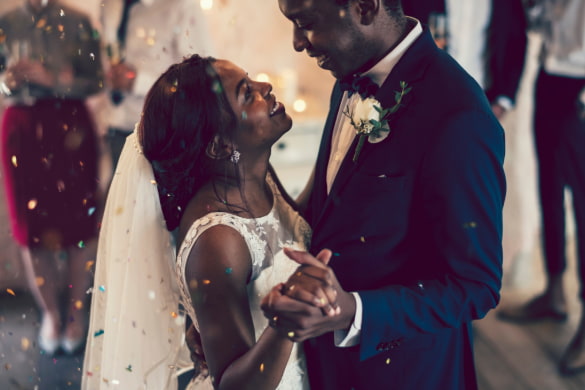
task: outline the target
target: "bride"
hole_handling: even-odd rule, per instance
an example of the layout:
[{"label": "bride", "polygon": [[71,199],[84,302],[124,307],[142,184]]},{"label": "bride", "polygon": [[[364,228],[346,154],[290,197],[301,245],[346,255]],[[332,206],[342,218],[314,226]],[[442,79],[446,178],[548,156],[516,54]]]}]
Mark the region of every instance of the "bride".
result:
[{"label": "bride", "polygon": [[[109,194],[100,235],[89,330],[83,371],[82,388],[176,389],[176,376],[192,366],[184,340],[186,316],[199,332],[210,375],[196,377],[189,387],[196,389],[309,389],[302,350],[287,334],[270,327],[260,308],[260,300],[293,273],[299,265],[283,255],[283,246],[306,251],[311,232],[306,222],[294,209],[269,165],[271,147],[292,125],[291,119],[272,93],[270,84],[251,80],[243,70],[228,61],[195,55],[171,67],[158,79],[148,94],[140,123],[126,142]],[[175,257],[173,237],[180,246]],[[314,299],[316,307],[325,303]]]}]

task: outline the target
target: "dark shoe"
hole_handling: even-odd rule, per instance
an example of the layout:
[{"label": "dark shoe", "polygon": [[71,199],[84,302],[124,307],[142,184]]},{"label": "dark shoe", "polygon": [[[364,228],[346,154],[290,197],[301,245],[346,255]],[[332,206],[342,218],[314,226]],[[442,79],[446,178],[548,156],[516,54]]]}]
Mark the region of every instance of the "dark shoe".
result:
[{"label": "dark shoe", "polygon": [[554,305],[547,296],[539,296],[523,306],[515,308],[502,308],[496,313],[499,319],[513,322],[522,323],[532,322],[545,320],[557,322],[564,322],[567,320],[568,316],[565,305]]}]

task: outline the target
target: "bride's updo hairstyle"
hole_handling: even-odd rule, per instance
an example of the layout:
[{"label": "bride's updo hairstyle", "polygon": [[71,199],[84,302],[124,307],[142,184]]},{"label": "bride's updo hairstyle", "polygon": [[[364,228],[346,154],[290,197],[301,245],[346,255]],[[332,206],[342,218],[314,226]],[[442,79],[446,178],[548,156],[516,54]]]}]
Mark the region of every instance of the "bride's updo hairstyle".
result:
[{"label": "bride's updo hairstyle", "polygon": [[160,201],[168,230],[172,231],[177,227],[187,204],[201,186],[213,178],[212,160],[206,156],[206,149],[217,134],[231,140],[230,134],[236,127],[237,123],[235,115],[225,96],[218,76],[212,66],[215,61],[212,57],[202,57],[194,55],[172,66],[160,76],[146,96],[142,117],[139,127],[139,137],[144,155],[151,163],[157,184]]}]

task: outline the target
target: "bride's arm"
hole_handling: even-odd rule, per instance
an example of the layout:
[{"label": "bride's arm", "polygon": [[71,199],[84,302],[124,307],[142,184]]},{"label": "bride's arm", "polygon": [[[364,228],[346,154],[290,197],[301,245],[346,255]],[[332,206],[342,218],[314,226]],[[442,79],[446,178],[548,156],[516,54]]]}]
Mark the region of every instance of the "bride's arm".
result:
[{"label": "bride's arm", "polygon": [[286,336],[280,335],[273,329],[267,326],[256,344],[247,291],[247,286],[251,273],[251,259],[248,247],[241,235],[231,228],[219,225],[211,228],[200,236],[190,253],[185,272],[197,318],[204,354],[216,389],[274,389],[280,381],[289,358],[293,344]]}]

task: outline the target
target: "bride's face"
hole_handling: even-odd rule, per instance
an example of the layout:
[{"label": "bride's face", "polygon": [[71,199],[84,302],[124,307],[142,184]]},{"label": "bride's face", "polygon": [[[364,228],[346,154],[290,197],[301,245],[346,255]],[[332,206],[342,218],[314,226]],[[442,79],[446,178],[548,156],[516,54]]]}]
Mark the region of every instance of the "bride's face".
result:
[{"label": "bride's face", "polygon": [[292,125],[292,120],[286,112],[284,107],[271,92],[273,87],[268,83],[254,81],[250,79],[245,71],[229,61],[217,60],[213,66],[219,77],[223,86],[224,93],[237,119],[238,127],[234,135],[234,141],[239,150],[243,152],[247,149],[264,148],[272,146]]}]

